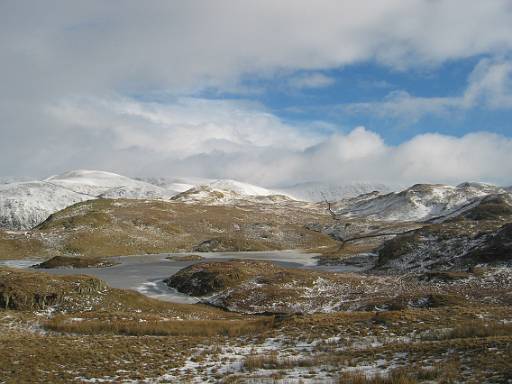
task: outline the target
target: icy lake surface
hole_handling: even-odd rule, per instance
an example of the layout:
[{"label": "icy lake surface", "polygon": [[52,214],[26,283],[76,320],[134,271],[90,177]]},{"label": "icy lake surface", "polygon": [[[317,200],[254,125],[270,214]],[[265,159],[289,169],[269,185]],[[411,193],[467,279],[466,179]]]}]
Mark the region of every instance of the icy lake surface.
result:
[{"label": "icy lake surface", "polygon": [[[67,268],[45,269],[48,273],[58,275],[85,274],[94,276],[104,280],[111,286],[115,288],[134,289],[148,296],[167,301],[179,303],[197,303],[199,299],[175,291],[163,283],[164,279],[176,273],[184,267],[203,261],[182,261],[168,260],[168,256],[179,256],[190,255],[190,253],[179,254],[175,253],[168,253],[164,254],[135,256],[123,256],[109,259],[121,263],[112,267],[100,268],[79,268],[73,269]],[[317,267],[316,254],[296,251],[269,251],[267,252],[223,252],[197,253],[207,260],[215,260],[219,261],[233,259],[269,260],[283,266],[300,268],[327,269],[323,267]],[[5,265],[10,267],[27,268],[34,264],[41,262],[43,260],[2,260],[0,265]]]}]

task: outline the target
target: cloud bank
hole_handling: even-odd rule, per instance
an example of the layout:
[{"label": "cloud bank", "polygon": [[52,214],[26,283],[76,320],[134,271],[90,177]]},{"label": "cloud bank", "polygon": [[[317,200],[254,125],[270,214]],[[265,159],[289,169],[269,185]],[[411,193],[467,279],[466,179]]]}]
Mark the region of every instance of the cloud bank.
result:
[{"label": "cloud bank", "polygon": [[237,80],[244,73],[270,73],[282,70],[331,68],[371,60],[399,69],[440,64],[445,61],[485,54],[508,53],[512,47],[512,6],[509,0],[480,1],[448,0],[440,1],[418,0],[365,0],[351,1],[319,0],[314,3],[303,0],[245,0],[241,1],[223,0],[208,2],[198,0],[141,2],[136,0],[112,1],[91,0],[79,4],[63,0],[44,2],[6,0],[0,4],[1,84],[12,91],[24,93],[30,90],[38,93],[77,91],[81,92],[154,86],[178,89],[188,89],[213,85],[222,86]]},{"label": "cloud bank", "polygon": [[[169,104],[146,103],[122,99],[97,101],[81,99],[53,106],[47,111],[69,131],[74,131],[71,137],[92,135],[103,138],[103,146],[94,148],[95,155],[88,160],[87,167],[110,169],[129,174],[189,176],[216,178],[232,178],[267,186],[279,186],[313,180],[340,182],[364,181],[403,184],[422,182],[457,183],[469,180],[479,180],[505,185],[512,184],[512,139],[486,132],[478,132],[459,137],[454,137],[432,133],[420,135],[397,146],[388,145],[378,133],[359,127],[343,133],[313,133],[303,127],[284,122],[259,105],[230,101],[184,98]],[[60,154],[71,162],[77,149],[69,145],[70,150]]]}]

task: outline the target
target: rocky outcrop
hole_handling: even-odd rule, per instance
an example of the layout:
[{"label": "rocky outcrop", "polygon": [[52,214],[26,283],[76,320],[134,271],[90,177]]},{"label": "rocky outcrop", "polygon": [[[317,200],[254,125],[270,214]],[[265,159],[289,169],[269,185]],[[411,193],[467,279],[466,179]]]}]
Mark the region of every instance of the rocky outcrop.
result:
[{"label": "rocky outcrop", "polygon": [[235,260],[227,262],[208,262],[195,264],[183,269],[164,281],[169,286],[176,289],[180,292],[195,296],[204,296],[230,288],[260,274],[267,273],[278,268],[273,263],[258,261],[250,261]]},{"label": "rocky outcrop", "polygon": [[463,257],[463,261],[470,264],[487,263],[493,263],[508,262],[512,261],[512,222],[503,226],[497,231],[486,239],[485,243],[473,250]]},{"label": "rocky outcrop", "polygon": [[43,273],[35,273],[4,268],[0,270],[0,308],[4,309],[19,310],[42,310],[51,306],[84,307],[84,302],[90,302],[92,298],[109,288],[102,280],[87,276],[53,276]]},{"label": "rocky outcrop", "polygon": [[441,223],[428,225],[424,227],[395,237],[385,242],[379,249],[376,269],[385,270],[392,272],[417,272],[443,270],[463,270],[481,263],[500,263],[512,261],[512,201],[508,195],[492,195],[484,198],[476,205],[452,218]]},{"label": "rocky outcrop", "polygon": [[60,268],[100,268],[109,267],[118,264],[118,263],[103,258],[93,257],[78,257],[60,256],[56,256],[39,264],[34,265],[33,268],[45,269]]}]

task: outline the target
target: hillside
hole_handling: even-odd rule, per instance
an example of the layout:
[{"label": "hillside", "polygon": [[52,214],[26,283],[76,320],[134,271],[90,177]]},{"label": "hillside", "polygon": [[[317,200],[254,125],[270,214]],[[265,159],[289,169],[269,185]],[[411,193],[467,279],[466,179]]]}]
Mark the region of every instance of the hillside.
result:
[{"label": "hillside", "polygon": [[[41,223],[53,213],[79,202],[94,199],[134,199],[167,200],[173,199],[182,202],[215,205],[232,204],[249,201],[267,203],[284,200],[290,198],[281,195],[277,192],[253,185],[232,180],[205,181],[201,179],[179,182],[162,179],[148,179],[148,182],[123,176],[110,172],[86,170],[77,170],[50,177],[41,181],[23,182],[0,184],[0,229],[9,230],[27,230]],[[198,185],[191,183],[196,181]]]},{"label": "hillside", "polygon": [[0,229],[19,230],[26,230],[31,228],[45,220],[51,213],[56,212],[73,204],[83,201],[95,198],[95,197],[76,192],[44,181],[35,181],[33,182],[24,182],[4,184],[0,185]]},{"label": "hillside", "polygon": [[385,242],[378,252],[377,269],[393,272],[437,270],[463,270],[469,266],[474,266],[481,263],[499,264],[503,262],[510,262],[512,249],[511,237],[512,209],[512,197],[508,194],[486,196],[473,206],[457,215],[439,223],[429,224],[421,228],[405,233]]},{"label": "hillside", "polygon": [[242,201],[246,201],[266,203],[270,203],[290,199],[290,197],[278,192],[250,184],[240,182],[233,180],[217,180],[206,184],[202,184],[194,187],[173,197],[173,200],[189,203],[201,203],[211,205],[216,205],[233,204]]},{"label": "hillside", "polygon": [[77,170],[51,177],[41,181],[9,183],[0,185],[0,229],[13,230],[27,230],[41,223],[53,213],[79,202],[99,198],[122,198],[167,200],[180,192],[169,188],[165,188],[112,173],[100,171]]},{"label": "hillside", "polygon": [[405,190],[358,201],[349,200],[340,202],[336,211],[341,217],[356,218],[364,218],[376,220],[395,221],[422,221],[442,217],[469,208],[485,196],[493,194],[506,193],[504,189],[491,185],[479,183],[464,183],[455,187],[446,185],[417,184]]},{"label": "hillside", "polygon": [[236,251],[240,250],[305,249],[321,246],[335,246],[336,242],[328,236],[305,228],[307,222],[325,222],[331,219],[323,210],[297,202],[286,201],[282,203],[212,206],[150,200],[108,199],[99,199],[76,204],[54,214],[34,229],[23,234],[17,233],[0,232],[0,258],[18,258],[31,256],[64,255],[108,256],[183,251],[191,251],[198,248],[211,251],[220,250]]}]

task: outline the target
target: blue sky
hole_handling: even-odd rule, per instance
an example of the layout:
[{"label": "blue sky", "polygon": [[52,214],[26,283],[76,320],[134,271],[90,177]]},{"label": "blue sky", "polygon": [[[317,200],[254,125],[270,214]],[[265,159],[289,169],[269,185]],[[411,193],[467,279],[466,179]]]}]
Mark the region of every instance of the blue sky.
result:
[{"label": "blue sky", "polygon": [[[430,68],[422,68],[418,70],[397,70],[372,62],[360,63],[322,71],[300,71],[263,78],[255,76],[247,76],[242,79],[242,85],[254,91],[240,94],[215,90],[208,90],[200,93],[201,97],[235,99],[248,99],[262,104],[274,114],[285,121],[302,125],[320,121],[332,124],[332,129],[343,131],[351,130],[355,126],[364,126],[371,130],[379,132],[388,143],[396,145],[422,133],[435,132],[448,135],[460,136],[482,130],[508,136],[512,136],[512,108],[490,109],[477,105],[470,108],[441,115],[428,114],[417,119],[395,116],[379,116],[369,113],[347,113],[340,108],[355,103],[373,103],[382,101],[393,92],[404,91],[414,96],[426,98],[447,97],[456,97],[462,95],[468,86],[468,80],[475,67],[484,57],[476,56],[464,59],[452,61]],[[320,74],[330,79],[330,83],[322,86],[297,88],[290,85],[290,81],[297,77],[305,77]]]},{"label": "blue sky", "polygon": [[100,169],[132,175],[183,177],[232,178],[269,186],[315,181],[351,182],[366,181],[401,185],[419,182],[456,183],[469,180],[511,185],[512,177],[512,3],[508,0],[469,2],[462,0],[318,0],[313,4],[305,0],[241,0],[140,2],[135,0],[73,2],[52,0],[50,4],[27,0],[0,2],[0,158],[0,175],[41,177],[78,168]]}]

